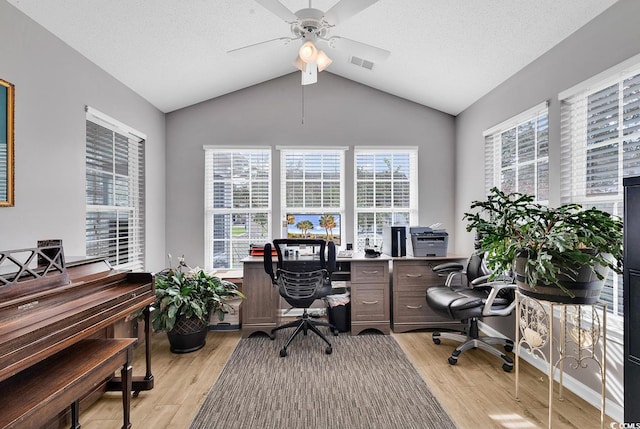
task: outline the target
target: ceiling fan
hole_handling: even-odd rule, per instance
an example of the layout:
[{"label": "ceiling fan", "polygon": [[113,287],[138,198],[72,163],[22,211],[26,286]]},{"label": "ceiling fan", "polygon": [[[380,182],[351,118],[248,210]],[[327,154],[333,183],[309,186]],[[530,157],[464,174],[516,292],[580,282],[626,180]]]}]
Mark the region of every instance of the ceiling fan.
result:
[{"label": "ceiling fan", "polygon": [[322,71],[333,62],[328,55],[315,45],[323,44],[330,48],[348,52],[367,68],[371,69],[374,63],[383,61],[390,55],[389,51],[347,38],[330,34],[332,29],[346,20],[372,5],[380,0],[340,0],[326,12],[313,8],[309,0],[309,6],[294,13],[285,6],[278,0],[254,0],[259,4],[283,20],[290,25],[292,36],[281,37],[230,50],[228,53],[245,52],[268,44],[279,43],[287,45],[295,41],[302,41],[294,66],[302,71],[302,85],[317,83],[317,72]]}]

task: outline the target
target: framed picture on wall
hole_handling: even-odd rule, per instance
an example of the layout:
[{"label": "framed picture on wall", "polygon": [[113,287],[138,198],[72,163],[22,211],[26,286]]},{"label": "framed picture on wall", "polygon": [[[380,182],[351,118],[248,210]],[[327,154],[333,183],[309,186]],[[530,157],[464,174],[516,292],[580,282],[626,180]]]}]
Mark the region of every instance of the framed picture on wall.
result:
[{"label": "framed picture on wall", "polygon": [[14,106],[14,85],[0,78],[0,207],[10,207],[14,205]]}]

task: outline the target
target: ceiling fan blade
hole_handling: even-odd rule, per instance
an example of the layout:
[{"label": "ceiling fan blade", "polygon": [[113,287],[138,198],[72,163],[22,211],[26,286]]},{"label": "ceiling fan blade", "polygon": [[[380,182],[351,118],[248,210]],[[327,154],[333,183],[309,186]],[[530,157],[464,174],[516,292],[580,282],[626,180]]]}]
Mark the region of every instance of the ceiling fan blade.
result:
[{"label": "ceiling fan blade", "polygon": [[386,60],[390,55],[390,51],[370,45],[350,39],[338,36],[334,36],[326,40],[329,47],[340,50],[369,61],[376,62],[380,62]]},{"label": "ceiling fan blade", "polygon": [[334,26],[344,21],[379,1],[380,0],[341,0],[326,12],[324,18],[328,24]]},{"label": "ceiling fan blade", "polygon": [[298,17],[286,7],[278,0],[254,0],[259,4],[286,22],[290,24],[297,21]]},{"label": "ceiling fan blade", "polygon": [[281,45],[287,45],[292,41],[297,39],[289,37],[280,37],[245,46],[237,48],[227,51],[228,54],[236,54],[240,53],[244,54],[246,53],[250,53],[257,50],[257,48],[261,48],[265,46],[265,45],[274,44],[274,42],[282,42]]}]

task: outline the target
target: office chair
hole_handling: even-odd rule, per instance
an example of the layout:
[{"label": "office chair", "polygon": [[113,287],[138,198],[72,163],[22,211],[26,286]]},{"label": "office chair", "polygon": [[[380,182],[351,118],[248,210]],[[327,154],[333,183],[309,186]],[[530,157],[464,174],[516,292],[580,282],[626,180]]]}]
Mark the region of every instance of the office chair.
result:
[{"label": "office chair", "polygon": [[301,332],[306,336],[309,330],[319,336],[327,345],[325,350],[326,354],[332,354],[332,345],[317,327],[325,326],[330,328],[337,337],[338,333],[336,327],[328,323],[311,319],[308,309],[316,299],[323,298],[331,293],[331,275],[336,267],[336,252],[334,243],[316,239],[276,239],[273,243],[277,253],[277,270],[273,272],[272,249],[271,243],[265,244],[264,255],[264,269],[271,278],[273,284],[278,287],[280,295],[293,307],[303,309],[303,315],[296,320],[277,327],[271,330],[270,338],[274,340],[276,331],[288,328],[296,327],[279,354],[284,358],[287,354],[287,349],[295,337]]},{"label": "office chair", "polygon": [[[507,352],[511,352],[513,348],[513,341],[506,338],[479,336],[478,320],[485,317],[510,315],[515,307],[515,286],[512,279],[508,277],[499,278],[493,281],[488,281],[491,273],[484,264],[482,255],[474,254],[469,259],[465,271],[462,264],[450,263],[442,264],[434,267],[433,271],[444,274],[448,273],[447,281],[444,286],[431,287],[426,290],[426,300],[431,309],[443,316],[455,320],[459,320],[466,326],[459,333],[453,332],[433,332],[432,337],[435,344],[440,344],[442,338],[458,341],[462,343],[452,353],[448,360],[449,364],[455,365],[460,355],[467,350],[473,348],[480,348],[496,356],[500,357],[503,361],[502,369],[507,372],[513,370],[513,360],[492,345],[502,345]],[[453,285],[455,278],[461,275],[465,275],[467,284]]]}]

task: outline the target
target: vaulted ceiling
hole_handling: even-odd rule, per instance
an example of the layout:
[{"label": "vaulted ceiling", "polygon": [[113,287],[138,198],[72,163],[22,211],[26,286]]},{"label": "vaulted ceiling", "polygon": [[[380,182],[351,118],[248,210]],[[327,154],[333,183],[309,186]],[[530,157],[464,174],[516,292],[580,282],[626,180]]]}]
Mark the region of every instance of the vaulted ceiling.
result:
[{"label": "vaulted ceiling", "polygon": [[[266,43],[231,55],[229,50],[273,39],[293,36],[289,24],[254,0],[6,0],[165,113],[294,72],[293,62],[302,41]],[[331,28],[329,36],[340,36],[392,52],[385,61],[375,61],[371,70],[353,64],[351,56],[360,52],[322,47],[334,61],[326,71],[400,97],[455,115],[467,107],[612,5],[616,0],[380,0]],[[281,4],[293,12],[310,7],[327,12],[338,0],[281,0]]]}]

